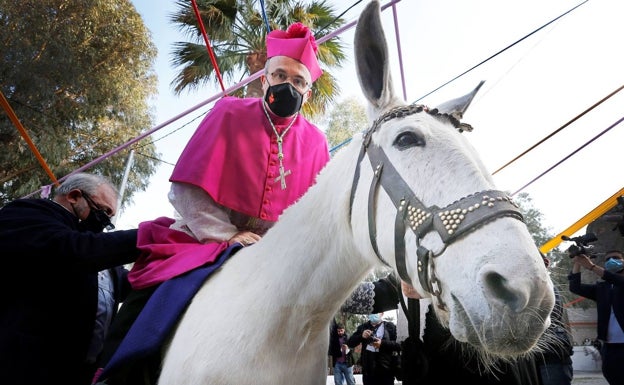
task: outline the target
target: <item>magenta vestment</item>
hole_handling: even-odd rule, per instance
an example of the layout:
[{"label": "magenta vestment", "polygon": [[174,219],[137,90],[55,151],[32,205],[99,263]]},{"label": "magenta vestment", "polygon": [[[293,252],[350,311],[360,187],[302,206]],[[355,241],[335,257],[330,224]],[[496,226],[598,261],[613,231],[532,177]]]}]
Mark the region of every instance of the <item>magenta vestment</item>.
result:
[{"label": "magenta vestment", "polygon": [[[283,140],[283,162],[286,173],[286,189],[282,189],[279,180],[279,166],[277,138],[263,111],[261,98],[244,98],[224,97],[216,103],[211,112],[205,117],[183,151],[169,181],[189,183],[202,188],[219,204],[238,212],[268,221],[276,221],[283,211],[301,197],[314,182],[317,175],[329,160],[328,145],[323,132],[299,115]],[[228,245],[226,241],[203,244],[183,233],[169,229],[166,219],[160,218],[153,222],[140,223],[138,247],[143,251],[128,277],[134,288],[142,288],[157,284],[214,260]],[[281,134],[293,118],[283,118],[271,115],[277,131]]]}]

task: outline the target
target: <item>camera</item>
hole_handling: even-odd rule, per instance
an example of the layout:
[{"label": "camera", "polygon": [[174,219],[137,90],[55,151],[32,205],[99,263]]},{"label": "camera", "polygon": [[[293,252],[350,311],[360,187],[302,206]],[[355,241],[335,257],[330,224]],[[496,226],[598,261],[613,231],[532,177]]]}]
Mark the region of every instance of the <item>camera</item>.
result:
[{"label": "camera", "polygon": [[367,330],[371,333],[370,336],[367,338],[363,338],[363,342],[371,345],[379,338],[375,335],[375,331],[368,329]]},{"label": "camera", "polygon": [[571,246],[566,250],[570,258],[573,258],[581,254],[584,254],[592,257],[593,246],[587,244],[594,242],[598,240],[594,233],[587,233],[587,234],[571,238],[564,235],[560,237],[562,240],[574,242],[576,244]]},{"label": "camera", "polygon": [[368,338],[363,340],[364,343],[372,345],[375,341],[377,339],[379,339],[376,336],[372,335]]}]

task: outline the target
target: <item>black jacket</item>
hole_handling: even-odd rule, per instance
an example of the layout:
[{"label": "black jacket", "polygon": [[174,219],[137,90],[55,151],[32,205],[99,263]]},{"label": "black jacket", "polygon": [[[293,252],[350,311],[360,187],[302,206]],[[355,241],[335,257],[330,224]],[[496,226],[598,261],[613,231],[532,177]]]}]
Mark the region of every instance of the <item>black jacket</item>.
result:
[{"label": "black jacket", "polygon": [[128,230],[103,233],[82,232],[78,230],[78,219],[66,209],[53,201],[42,199],[20,199],[5,205],[0,211],[0,246],[4,276],[0,282],[0,383],[4,385],[58,383],[84,385],[84,362],[93,331],[98,297],[97,271],[135,261],[140,251],[136,248],[137,230]]},{"label": "black jacket", "polygon": [[426,327],[423,339],[424,356],[427,361],[427,370],[422,378],[416,383],[420,385],[432,385],[446,383],[455,383],[465,385],[539,385],[538,369],[534,360],[526,359],[520,359],[515,363],[498,362],[495,369],[484,371],[483,365],[477,360],[471,347],[454,339],[449,330],[441,325],[430,305],[426,318]]},{"label": "black jacket", "polygon": [[[330,337],[328,353],[332,358],[332,366],[335,366],[336,360],[342,356],[342,352],[341,348],[340,339],[337,332],[337,326],[334,320],[330,328]],[[351,367],[354,363],[353,355],[353,351],[351,348],[346,355],[346,360],[347,366]],[[345,339],[345,344],[348,340],[349,336],[345,331],[344,337]]]},{"label": "black jacket", "polygon": [[600,281],[593,284],[581,284],[581,273],[572,273],[568,275],[570,293],[571,292],[597,302],[597,338],[605,342],[607,338],[608,323],[610,318],[611,305],[618,322],[624,329],[624,275],[612,273],[605,270],[603,276],[604,281]]},{"label": "black jacket", "polygon": [[[372,343],[372,339],[368,340],[363,339],[362,334],[364,330],[376,330],[377,328],[368,321],[359,326],[348,340],[347,344],[350,348],[354,348],[362,343],[361,350],[361,355],[362,369],[364,374],[379,370],[391,372],[392,360],[392,356],[394,352],[400,352],[401,348],[400,343],[397,342],[397,333],[396,326],[393,322],[382,321],[384,328],[384,335],[378,353],[372,353],[365,348]],[[375,359],[371,358],[375,354]]]}]

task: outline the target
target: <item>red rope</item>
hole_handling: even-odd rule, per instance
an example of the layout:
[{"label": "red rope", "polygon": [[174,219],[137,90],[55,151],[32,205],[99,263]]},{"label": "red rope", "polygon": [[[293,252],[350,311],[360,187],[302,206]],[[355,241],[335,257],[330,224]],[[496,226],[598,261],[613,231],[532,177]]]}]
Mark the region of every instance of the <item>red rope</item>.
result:
[{"label": "red rope", "polygon": [[191,0],[196,17],[203,37],[213,66],[221,87],[222,91],[226,91],[223,82],[216,59],[207,34],[202,20],[199,11],[196,0]]},{"label": "red rope", "polygon": [[579,297],[567,303],[562,306],[566,308],[571,306],[586,299],[585,297]]}]

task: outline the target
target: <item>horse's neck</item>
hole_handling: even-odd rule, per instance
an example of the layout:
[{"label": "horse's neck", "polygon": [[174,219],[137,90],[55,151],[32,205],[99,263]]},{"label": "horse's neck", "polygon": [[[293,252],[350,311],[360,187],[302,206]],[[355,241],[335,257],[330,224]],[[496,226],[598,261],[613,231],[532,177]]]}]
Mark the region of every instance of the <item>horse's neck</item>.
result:
[{"label": "horse's neck", "polygon": [[277,223],[253,249],[263,259],[258,267],[266,277],[264,287],[272,286],[280,288],[274,291],[284,296],[278,299],[273,303],[286,305],[289,309],[275,309],[279,311],[287,311],[295,304],[299,311],[306,308],[305,313],[314,313],[329,320],[374,264],[375,260],[368,260],[359,254],[355,246],[349,219],[348,206],[353,165],[343,163],[352,161],[353,157],[344,156],[334,158],[317,178],[317,182],[299,201],[284,212]]}]

